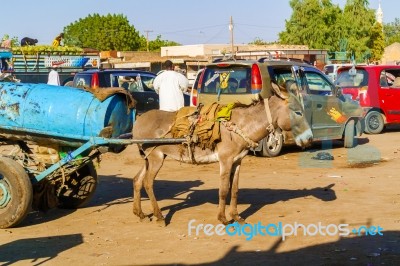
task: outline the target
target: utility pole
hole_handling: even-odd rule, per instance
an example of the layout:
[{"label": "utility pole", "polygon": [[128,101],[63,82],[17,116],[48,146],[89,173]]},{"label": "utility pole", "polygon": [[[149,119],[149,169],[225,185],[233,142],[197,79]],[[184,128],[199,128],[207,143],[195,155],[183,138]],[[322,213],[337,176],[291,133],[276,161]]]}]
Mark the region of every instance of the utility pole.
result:
[{"label": "utility pole", "polygon": [[148,36],[149,32],[154,32],[151,30],[145,30],[146,36],[146,42],[147,52],[149,52],[149,41]]},{"label": "utility pole", "polygon": [[231,50],[232,58],[234,58],[234,44],[233,29],[234,28],[232,16],[231,15],[230,20],[229,29],[231,33]]}]

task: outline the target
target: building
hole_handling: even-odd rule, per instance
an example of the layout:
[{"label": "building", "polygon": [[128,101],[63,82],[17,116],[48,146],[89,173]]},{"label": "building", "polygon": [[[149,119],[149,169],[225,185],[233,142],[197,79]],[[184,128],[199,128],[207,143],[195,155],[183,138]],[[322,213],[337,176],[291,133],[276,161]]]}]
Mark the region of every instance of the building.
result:
[{"label": "building", "polygon": [[392,64],[398,64],[400,61],[400,43],[396,42],[388,46],[384,49],[384,52],[381,59],[381,64],[387,64],[385,65]]},{"label": "building", "polygon": [[189,80],[190,84],[192,84],[199,70],[209,63],[216,59],[231,58],[233,53],[237,59],[259,59],[265,57],[269,57],[277,59],[296,59],[305,61],[315,65],[321,69],[327,62],[328,57],[327,50],[310,49],[305,45],[282,45],[278,44],[266,45],[249,45],[239,44],[233,46],[233,52],[231,44],[199,44],[195,45],[188,45],[161,47],[161,52],[148,52],[128,51],[124,52],[112,51],[101,52],[102,68],[131,68],[146,70],[156,73],[162,69],[162,63],[168,59],[181,68]]}]

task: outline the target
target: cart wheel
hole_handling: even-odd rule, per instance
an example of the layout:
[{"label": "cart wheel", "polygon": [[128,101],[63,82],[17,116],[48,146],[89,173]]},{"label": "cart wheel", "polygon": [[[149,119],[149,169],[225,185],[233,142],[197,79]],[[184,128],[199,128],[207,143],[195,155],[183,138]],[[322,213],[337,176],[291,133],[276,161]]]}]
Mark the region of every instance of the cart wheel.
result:
[{"label": "cart wheel", "polygon": [[20,223],[26,216],[31,208],[33,196],[33,191],[31,182],[27,174],[22,166],[13,160],[5,157],[0,157],[0,228],[6,228],[13,227]]},{"label": "cart wheel", "polygon": [[58,198],[59,200],[59,208],[70,209],[75,209],[83,206],[89,202],[95,191],[97,186],[97,173],[94,166],[92,162],[91,162],[79,169],[75,173],[68,177],[67,183],[68,189],[62,190]]}]

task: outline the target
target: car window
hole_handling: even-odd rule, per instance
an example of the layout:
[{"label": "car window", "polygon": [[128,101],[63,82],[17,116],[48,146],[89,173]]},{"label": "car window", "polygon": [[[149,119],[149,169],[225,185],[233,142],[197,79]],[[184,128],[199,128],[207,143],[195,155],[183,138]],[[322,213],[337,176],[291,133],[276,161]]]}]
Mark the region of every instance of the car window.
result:
[{"label": "car window", "polygon": [[117,86],[123,88],[132,92],[154,91],[154,87],[153,84],[155,76],[145,75],[136,74],[132,74],[128,75],[124,74],[124,75],[115,76],[116,79],[118,84]]},{"label": "car window", "polygon": [[272,78],[279,86],[283,88],[287,91],[292,93],[296,95],[298,94],[298,88],[293,74],[290,66],[288,67],[284,67],[280,66],[279,68],[277,67],[270,66],[269,69],[270,75],[274,78]]},{"label": "car window", "polygon": [[349,69],[343,70],[339,73],[338,77],[335,84],[341,87],[360,87],[367,86],[368,84],[368,72],[363,69],[356,69],[355,75],[350,75],[351,69],[350,67]]},{"label": "car window", "polygon": [[329,74],[334,72],[334,66],[332,65],[326,65],[325,67],[324,65],[324,70],[325,74]]},{"label": "car window", "polygon": [[305,77],[311,94],[326,95],[331,95],[332,93],[332,85],[328,81],[322,74],[315,72],[305,72]]},{"label": "car window", "polygon": [[381,87],[387,87],[396,88],[400,88],[400,69],[385,69],[387,70],[383,70],[380,75],[380,83]]},{"label": "car window", "polygon": [[80,76],[76,78],[75,82],[74,87],[81,88],[83,88],[85,86],[90,86],[91,82],[91,75],[80,75]]},{"label": "car window", "polygon": [[242,66],[233,66],[235,67],[223,68],[205,68],[201,86],[201,93],[212,94],[244,94],[249,93],[251,89],[250,84],[250,68]]}]

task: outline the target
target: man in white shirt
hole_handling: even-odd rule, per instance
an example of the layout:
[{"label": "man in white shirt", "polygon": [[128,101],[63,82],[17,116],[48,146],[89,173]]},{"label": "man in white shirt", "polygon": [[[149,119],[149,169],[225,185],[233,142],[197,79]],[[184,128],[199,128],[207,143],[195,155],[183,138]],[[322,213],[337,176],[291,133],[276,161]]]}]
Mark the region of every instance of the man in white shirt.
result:
[{"label": "man in white shirt", "polygon": [[187,91],[189,84],[188,80],[185,76],[178,72],[174,71],[173,65],[171,61],[167,60],[164,64],[166,70],[159,74],[155,79],[153,84],[155,90],[159,95],[160,110],[168,111],[173,112],[178,110],[184,106],[184,99],[183,92]]},{"label": "man in white shirt", "polygon": [[48,81],[47,84],[52,85],[54,85],[59,86],[60,84],[59,75],[57,71],[56,71],[53,67],[49,73],[48,77]]}]

